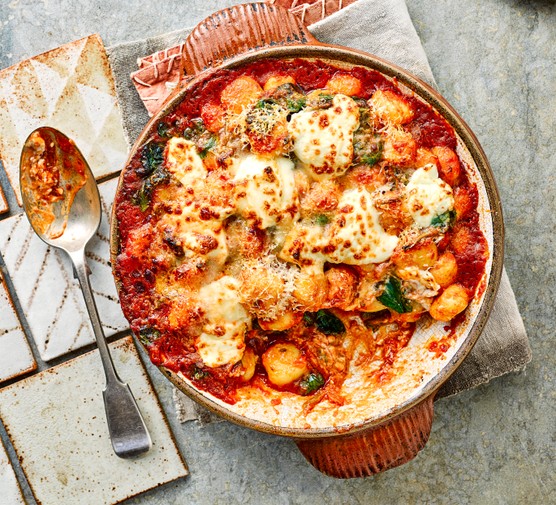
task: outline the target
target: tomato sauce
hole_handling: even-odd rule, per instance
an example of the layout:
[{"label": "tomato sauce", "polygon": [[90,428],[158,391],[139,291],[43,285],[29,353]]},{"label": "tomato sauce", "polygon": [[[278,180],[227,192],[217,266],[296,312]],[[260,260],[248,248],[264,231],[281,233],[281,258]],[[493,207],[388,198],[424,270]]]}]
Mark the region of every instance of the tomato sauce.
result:
[{"label": "tomato sauce", "polygon": [[444,146],[455,150],[457,143],[456,138],[452,127],[448,124],[446,120],[427,104],[414,97],[408,97],[408,101],[411,105],[414,111],[414,116],[412,121],[409,125],[409,130],[417,141],[422,147],[431,148],[435,146]]}]

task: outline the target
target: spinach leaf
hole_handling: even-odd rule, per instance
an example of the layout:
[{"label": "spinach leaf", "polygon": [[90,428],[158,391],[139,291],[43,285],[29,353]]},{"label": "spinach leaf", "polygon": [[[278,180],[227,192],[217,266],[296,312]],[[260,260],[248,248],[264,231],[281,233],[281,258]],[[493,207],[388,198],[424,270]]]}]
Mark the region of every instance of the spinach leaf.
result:
[{"label": "spinach leaf", "polygon": [[[154,188],[159,184],[169,178],[169,175],[162,165],[162,161],[154,163],[153,161],[154,170],[143,182],[140,188],[132,197],[132,202],[140,207],[141,211],[145,212],[149,206]],[[153,150],[152,157],[157,156],[157,154]]]},{"label": "spinach leaf", "polygon": [[321,100],[328,102],[328,101],[332,101],[334,97],[334,95],[325,93],[321,93],[318,98]]},{"label": "spinach leaf", "polygon": [[322,375],[318,373],[310,373],[300,382],[300,386],[303,391],[303,394],[306,395],[321,388],[325,383],[325,381]]},{"label": "spinach leaf", "polygon": [[369,166],[373,166],[374,165],[381,160],[383,152],[383,143],[381,140],[378,144],[378,149],[374,151],[368,152],[361,156],[361,161]]},{"label": "spinach leaf", "polygon": [[255,108],[260,109],[265,109],[269,108],[277,102],[275,100],[271,98],[267,98],[265,99],[261,99],[255,104]]},{"label": "spinach leaf", "polygon": [[140,328],[139,332],[138,337],[142,344],[146,346],[150,345],[160,337],[160,333],[157,329],[150,327],[146,326],[141,328]]},{"label": "spinach leaf", "polygon": [[366,102],[363,100],[361,104],[359,104],[359,126],[358,130],[370,131],[374,131],[373,124],[373,117],[370,110],[367,106]]},{"label": "spinach leaf", "polygon": [[288,112],[293,113],[299,112],[302,108],[304,108],[306,104],[306,100],[305,98],[301,98],[295,99],[289,98],[286,100],[286,104]]},{"label": "spinach leaf", "polygon": [[303,320],[306,326],[310,326],[315,325],[318,330],[325,334],[330,335],[344,333],[346,330],[342,321],[330,311],[322,309],[314,313],[306,312],[303,317]]},{"label": "spinach leaf", "polygon": [[184,129],[183,136],[185,139],[194,141],[200,137],[206,130],[203,120],[200,118],[196,118],[191,121],[191,126]]},{"label": "spinach leaf", "polygon": [[151,201],[152,193],[156,185],[168,179],[169,175],[161,166],[148,178],[143,183],[138,191],[133,195],[132,200],[134,204],[139,206],[142,212],[145,212],[149,206]]},{"label": "spinach leaf", "polygon": [[205,379],[210,376],[209,372],[208,372],[202,368],[194,364],[191,371],[191,375],[194,380],[201,380]]},{"label": "spinach leaf", "polygon": [[319,214],[315,216],[315,223],[318,225],[323,226],[329,223],[330,221],[330,219],[327,215],[323,214]]},{"label": "spinach leaf", "polygon": [[159,122],[157,126],[157,131],[158,135],[162,138],[167,138],[171,136],[170,133],[170,127],[167,123],[163,122]]},{"label": "spinach leaf", "polygon": [[384,144],[380,136],[375,132],[373,127],[369,124],[361,123],[359,127],[354,134],[354,161],[357,163],[362,163],[372,167],[381,160],[383,156],[383,146]]},{"label": "spinach leaf", "polygon": [[321,93],[318,97],[315,106],[318,108],[327,108],[332,106],[334,95],[323,93]]},{"label": "spinach leaf", "polygon": [[141,153],[141,167],[138,171],[138,175],[142,177],[148,176],[154,172],[158,168],[162,165],[164,158],[164,152],[165,144],[151,141],[144,146]]},{"label": "spinach leaf", "polygon": [[306,327],[307,326],[312,326],[314,323],[314,314],[309,312],[305,312],[303,316],[303,321]]},{"label": "spinach leaf", "polygon": [[140,189],[133,195],[132,202],[139,207],[142,212],[146,211],[150,203],[150,194],[149,185],[147,179],[142,185]]},{"label": "spinach leaf", "polygon": [[372,154],[362,156],[362,163],[369,165],[367,166],[372,166],[376,164],[380,160],[382,156],[382,151],[378,151]]},{"label": "spinach leaf", "polygon": [[215,136],[211,136],[203,148],[203,149],[200,150],[199,155],[200,158],[203,159],[207,156],[208,152],[215,147],[217,142]]},{"label": "spinach leaf", "polygon": [[430,225],[439,228],[447,228],[452,225],[455,219],[456,215],[455,210],[450,210],[438,215],[433,218]]},{"label": "spinach leaf", "polygon": [[403,295],[400,280],[392,276],[387,280],[383,294],[376,298],[384,305],[399,313],[406,313],[412,311],[411,305],[407,299]]}]

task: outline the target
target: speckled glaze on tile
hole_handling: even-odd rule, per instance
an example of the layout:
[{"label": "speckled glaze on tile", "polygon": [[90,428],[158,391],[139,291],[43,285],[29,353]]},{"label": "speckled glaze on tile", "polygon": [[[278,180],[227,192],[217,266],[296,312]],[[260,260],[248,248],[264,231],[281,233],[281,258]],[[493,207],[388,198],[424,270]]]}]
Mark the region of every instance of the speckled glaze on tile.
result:
[{"label": "speckled glaze on tile", "polygon": [[0,188],[0,214],[2,214],[8,211],[9,209],[8,203],[1,187]]},{"label": "speckled glaze on tile", "polygon": [[37,366],[21,325],[18,319],[1,273],[0,274],[0,383],[21,375],[35,370]]},{"label": "speckled glaze on tile", "polygon": [[2,442],[0,440],[0,505],[26,505],[14,471]]},{"label": "speckled glaze on tile", "polygon": [[76,141],[97,178],[115,173],[121,169],[126,157],[127,147],[123,134],[120,111],[116,101],[114,83],[103,43],[98,35],[91,35],[19,63],[0,72],[0,154],[10,182],[20,205],[19,176],[19,162],[22,144],[34,128],[47,125],[55,127]]},{"label": "speckled glaze on tile", "polygon": [[129,383],[153,439],[153,448],[142,457],[135,459],[120,459],[113,452],[108,435],[102,396],[104,377],[98,351],[94,351],[0,390],[0,416],[12,441],[30,486],[38,502],[47,505],[109,505],[187,475],[188,470],[179,452],[131,337],[127,337],[110,345],[115,366],[122,379]]},{"label": "speckled glaze on tile", "polygon": [[[89,320],[78,283],[74,278],[70,260],[60,251],[50,248],[35,235],[23,213],[0,221],[0,249],[41,358],[47,361],[94,342]],[[100,228],[87,249],[87,259],[92,272],[91,283],[105,332],[108,337],[127,328],[127,322],[124,318],[117,298],[108,258],[109,214],[114,195],[116,181],[112,180],[99,185],[102,204],[103,216]]]}]

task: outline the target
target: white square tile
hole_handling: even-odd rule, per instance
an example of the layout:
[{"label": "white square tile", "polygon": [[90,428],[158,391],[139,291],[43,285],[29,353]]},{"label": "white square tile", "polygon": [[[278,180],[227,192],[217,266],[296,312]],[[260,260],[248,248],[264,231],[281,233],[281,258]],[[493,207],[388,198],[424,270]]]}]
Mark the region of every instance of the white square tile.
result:
[{"label": "white square tile", "polygon": [[0,156],[19,203],[21,205],[19,186],[19,162],[22,145],[29,134],[37,127],[47,125],[57,128],[74,140],[88,161],[96,178],[114,173],[122,169],[127,156],[128,148],[124,135],[120,110],[116,100],[115,85],[103,43],[98,35],[91,35],[21,62],[0,72]]},{"label": "white square tile", "polygon": [[[78,282],[74,277],[70,261],[63,252],[49,247],[36,236],[24,215],[20,214],[0,221],[0,249],[37,347],[42,359],[47,361],[94,342],[94,338]],[[103,326],[107,337],[128,327],[120,307],[109,261],[109,215],[118,179],[113,179],[100,185],[103,213],[101,226],[87,249],[87,259],[92,272],[90,279]]]},{"label": "white square tile", "polygon": [[131,337],[127,337],[110,345],[116,368],[122,379],[130,385],[153,439],[153,448],[140,458],[132,460],[119,459],[113,452],[108,435],[102,396],[104,377],[100,357],[96,350],[11,385],[0,391],[0,416],[6,427],[36,500],[44,504],[69,505],[110,505],[186,475],[188,470],[181,457]]},{"label": "white square tile", "polygon": [[36,369],[36,363],[22,328],[13,307],[2,276],[0,272],[0,383],[4,381],[18,376]]},{"label": "white square tile", "polygon": [[12,466],[2,443],[0,440],[0,505],[26,505],[23,497]]}]

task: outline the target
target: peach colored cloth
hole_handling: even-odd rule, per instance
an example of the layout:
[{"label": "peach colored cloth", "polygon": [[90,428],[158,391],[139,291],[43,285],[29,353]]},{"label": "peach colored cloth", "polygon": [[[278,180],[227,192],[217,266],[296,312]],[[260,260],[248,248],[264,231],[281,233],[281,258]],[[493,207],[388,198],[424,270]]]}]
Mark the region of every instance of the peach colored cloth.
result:
[{"label": "peach colored cloth", "polygon": [[175,46],[138,60],[139,70],[131,74],[131,79],[136,89],[148,112],[151,116],[158,110],[172,91],[178,84],[180,79],[181,53],[183,46],[181,43],[179,46]]}]

